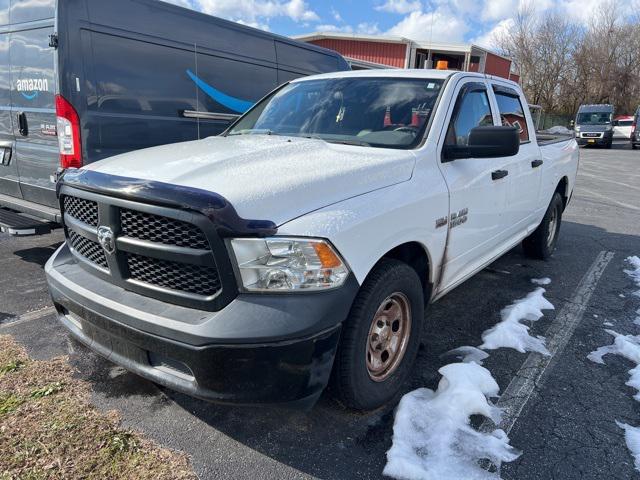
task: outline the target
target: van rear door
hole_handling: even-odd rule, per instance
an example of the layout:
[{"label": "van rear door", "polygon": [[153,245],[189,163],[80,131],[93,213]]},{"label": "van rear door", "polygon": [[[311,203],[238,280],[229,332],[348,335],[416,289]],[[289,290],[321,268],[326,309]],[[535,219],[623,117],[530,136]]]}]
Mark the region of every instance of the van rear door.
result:
[{"label": "van rear door", "polygon": [[55,99],[56,83],[54,49],[48,45],[54,30],[55,0],[40,1],[36,3],[25,0],[12,0],[10,13],[11,31],[9,41],[10,73],[11,117],[15,139],[15,157],[13,161],[17,167],[23,199],[36,203],[52,207],[56,207],[55,186],[50,180],[59,163],[59,157],[56,133]]}]

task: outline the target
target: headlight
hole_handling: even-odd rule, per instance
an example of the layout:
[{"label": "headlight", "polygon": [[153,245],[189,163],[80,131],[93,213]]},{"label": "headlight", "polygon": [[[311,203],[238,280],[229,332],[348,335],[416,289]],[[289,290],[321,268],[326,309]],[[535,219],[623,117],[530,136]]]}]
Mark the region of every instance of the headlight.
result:
[{"label": "headlight", "polygon": [[347,278],[349,271],[348,267],[329,243],[321,239],[272,237],[264,239],[244,238],[234,239],[230,242],[235,255],[244,288],[250,291],[324,290],[341,286]]},{"label": "headlight", "polygon": [[576,132],[580,132],[580,126],[575,126],[575,128],[574,128]]}]

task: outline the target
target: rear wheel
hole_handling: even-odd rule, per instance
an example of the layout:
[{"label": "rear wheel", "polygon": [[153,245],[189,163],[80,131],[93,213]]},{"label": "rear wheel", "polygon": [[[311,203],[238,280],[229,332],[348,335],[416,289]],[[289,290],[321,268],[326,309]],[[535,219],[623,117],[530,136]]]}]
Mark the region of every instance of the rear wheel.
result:
[{"label": "rear wheel", "polygon": [[556,246],[560,228],[564,204],[561,195],[557,192],[555,192],[548,208],[542,221],[535,231],[523,241],[523,248],[526,255],[532,258],[544,260],[548,259],[554,251]]},{"label": "rear wheel", "polygon": [[339,399],[348,407],[359,410],[370,410],[380,407],[394,398],[409,375],[419,347],[424,313],[424,301],[421,281],[414,269],[402,262],[384,258],[373,270],[362,285],[343,329],[333,373],[332,386]]}]

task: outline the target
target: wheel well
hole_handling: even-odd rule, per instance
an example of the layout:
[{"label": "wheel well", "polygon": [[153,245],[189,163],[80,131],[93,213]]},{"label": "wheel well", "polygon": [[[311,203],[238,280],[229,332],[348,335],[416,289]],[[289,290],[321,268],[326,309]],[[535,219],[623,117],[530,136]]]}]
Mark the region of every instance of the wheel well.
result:
[{"label": "wheel well", "polygon": [[409,242],[398,246],[386,253],[382,258],[389,258],[401,261],[412,267],[418,275],[421,281],[424,293],[425,303],[429,301],[431,295],[432,285],[430,278],[430,264],[429,257],[424,247],[419,242]]},{"label": "wheel well", "polygon": [[568,196],[568,181],[567,177],[563,177],[558,184],[558,185],[555,191],[559,193],[560,193],[561,196],[563,200],[564,208],[566,208],[569,199]]}]

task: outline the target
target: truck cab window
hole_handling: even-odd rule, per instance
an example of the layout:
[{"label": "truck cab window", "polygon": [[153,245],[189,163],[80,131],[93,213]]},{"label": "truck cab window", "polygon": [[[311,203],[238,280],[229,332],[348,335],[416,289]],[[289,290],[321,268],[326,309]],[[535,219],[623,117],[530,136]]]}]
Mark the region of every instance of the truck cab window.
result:
[{"label": "truck cab window", "polygon": [[495,94],[502,125],[511,126],[518,128],[521,143],[528,142],[530,139],[526,118],[519,98],[516,92],[512,94],[500,91],[496,91]]},{"label": "truck cab window", "polygon": [[482,89],[474,89],[472,90],[464,89],[459,95],[450,124],[448,128],[446,140],[446,145],[467,145],[470,131],[475,127],[480,126],[488,126],[493,125],[493,119],[488,97],[486,90]]}]

